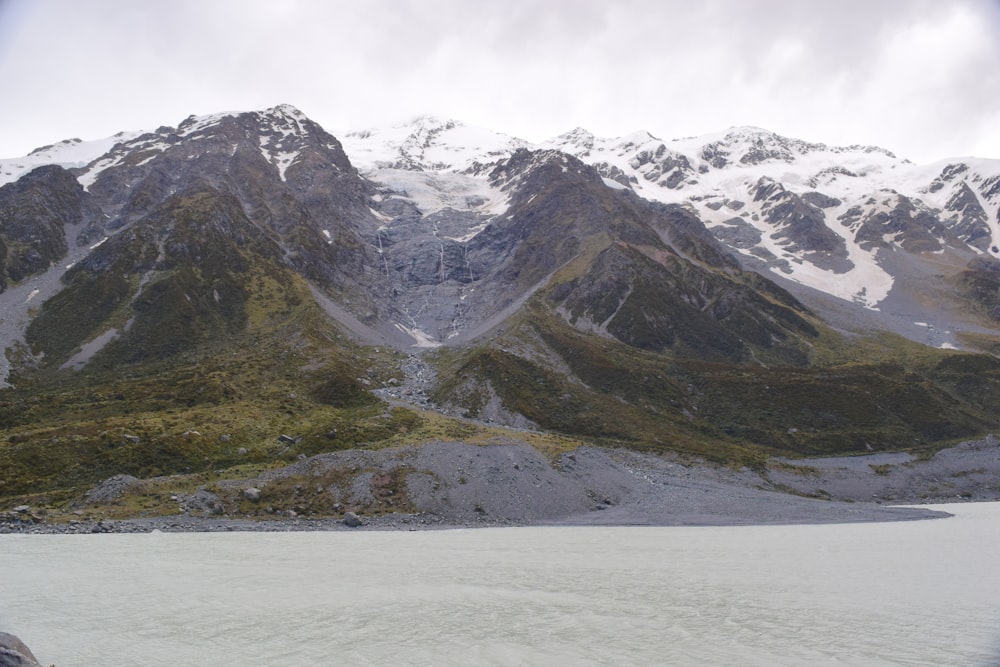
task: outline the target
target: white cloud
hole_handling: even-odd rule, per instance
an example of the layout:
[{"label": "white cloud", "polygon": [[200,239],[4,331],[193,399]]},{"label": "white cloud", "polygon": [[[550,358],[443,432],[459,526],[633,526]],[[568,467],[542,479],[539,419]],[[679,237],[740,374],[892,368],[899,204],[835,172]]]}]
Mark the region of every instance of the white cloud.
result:
[{"label": "white cloud", "polygon": [[752,124],[813,141],[879,144],[918,161],[971,153],[1000,158],[997,101],[1000,97],[999,11],[991,0],[912,0],[783,2],[778,0],[620,0],[469,2],[462,0],[297,0],[175,0],[169,3],[137,3],[130,0],[11,0],[0,5],[0,156],[12,156],[73,135],[92,140],[122,130],[174,125],[188,115],[293,103],[334,133],[401,120],[427,111],[539,140],[580,125],[606,137],[644,128],[665,138],[717,131],[732,125]]}]

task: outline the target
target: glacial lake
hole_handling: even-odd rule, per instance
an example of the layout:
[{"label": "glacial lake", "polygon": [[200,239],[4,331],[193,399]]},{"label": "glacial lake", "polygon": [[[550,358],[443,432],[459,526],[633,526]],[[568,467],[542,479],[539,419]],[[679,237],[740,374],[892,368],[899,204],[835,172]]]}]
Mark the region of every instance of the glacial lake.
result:
[{"label": "glacial lake", "polygon": [[742,527],[516,528],[411,532],[375,532],[0,536],[0,629],[20,636],[46,666],[79,667],[390,665],[930,665],[1000,665],[1000,502],[938,506],[957,515],[947,519],[892,523]]}]

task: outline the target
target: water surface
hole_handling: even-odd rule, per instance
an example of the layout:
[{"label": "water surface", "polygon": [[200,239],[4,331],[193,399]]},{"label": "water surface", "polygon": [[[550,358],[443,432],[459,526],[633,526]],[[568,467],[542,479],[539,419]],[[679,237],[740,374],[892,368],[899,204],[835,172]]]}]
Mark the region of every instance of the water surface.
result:
[{"label": "water surface", "polygon": [[955,518],[894,523],[741,527],[508,528],[417,532],[375,532],[0,536],[0,629],[19,635],[44,663],[60,667],[105,666],[410,664],[414,665],[691,664],[789,665],[1000,665],[1000,503],[946,505]]}]

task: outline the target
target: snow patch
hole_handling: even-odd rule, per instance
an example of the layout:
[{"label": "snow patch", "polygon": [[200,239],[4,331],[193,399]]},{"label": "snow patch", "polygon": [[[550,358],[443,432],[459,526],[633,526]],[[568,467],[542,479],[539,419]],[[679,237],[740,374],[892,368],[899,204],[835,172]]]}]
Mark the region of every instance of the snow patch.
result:
[{"label": "snow patch", "polygon": [[466,234],[458,236],[442,236],[442,238],[460,243],[465,243],[473,239],[489,225],[489,221],[485,221],[481,223],[470,227]]},{"label": "snow patch", "polygon": [[448,209],[494,216],[504,214],[509,206],[509,197],[498,188],[493,188],[486,179],[457,173],[432,173],[393,168],[372,170],[366,176],[391,191],[391,196],[411,201],[425,215]]},{"label": "snow patch", "polygon": [[92,141],[83,141],[79,139],[68,139],[49,146],[36,149],[24,157],[0,159],[0,185],[15,181],[25,174],[40,166],[51,164],[56,164],[68,169],[83,168],[112,149],[116,144],[129,141],[141,135],[141,132],[120,132],[110,137]]},{"label": "snow patch", "polygon": [[191,115],[177,126],[177,134],[181,137],[186,137],[218,124],[226,117],[237,116],[246,112],[238,111],[226,111],[200,116]]},{"label": "snow patch", "polygon": [[410,336],[416,342],[410,347],[423,348],[434,348],[439,347],[443,344],[436,341],[427,333],[416,327],[409,328],[397,322],[396,328]]},{"label": "snow patch", "polygon": [[465,125],[456,121],[423,116],[393,127],[343,133],[341,137],[342,146],[354,165],[363,170],[399,167],[407,168],[416,167],[442,172],[465,172],[473,169],[478,165],[488,164],[509,157],[516,149],[529,147],[528,142],[483,128]]},{"label": "snow patch", "polygon": [[288,167],[297,159],[300,154],[300,149],[285,151],[273,147],[294,131],[284,128],[278,128],[282,133],[282,138],[277,140],[273,137],[263,135],[259,137],[259,149],[262,156],[270,163],[278,169],[280,179],[286,182],[285,173]]},{"label": "snow patch", "polygon": [[154,154],[146,158],[139,162],[134,165],[137,167],[142,166],[150,162],[156,158],[158,156]]}]

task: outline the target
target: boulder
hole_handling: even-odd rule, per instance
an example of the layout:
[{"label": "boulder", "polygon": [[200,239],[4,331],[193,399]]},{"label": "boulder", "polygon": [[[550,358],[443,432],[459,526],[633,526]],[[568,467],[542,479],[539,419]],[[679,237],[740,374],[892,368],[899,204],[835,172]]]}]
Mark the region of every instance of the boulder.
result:
[{"label": "boulder", "polygon": [[345,525],[349,527],[358,527],[362,525],[362,522],[359,516],[356,513],[348,511],[344,516],[342,522]]},{"label": "boulder", "polygon": [[186,511],[204,514],[211,514],[218,515],[224,513],[224,507],[220,498],[215,494],[203,488],[193,493],[182,498],[182,506]]},{"label": "boulder", "polygon": [[0,667],[42,667],[38,661],[27,646],[17,637],[8,633],[0,632]]},{"label": "boulder", "polygon": [[251,487],[244,489],[243,494],[244,498],[251,501],[258,501],[261,495],[261,491],[255,487]]}]

